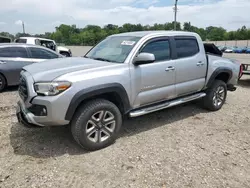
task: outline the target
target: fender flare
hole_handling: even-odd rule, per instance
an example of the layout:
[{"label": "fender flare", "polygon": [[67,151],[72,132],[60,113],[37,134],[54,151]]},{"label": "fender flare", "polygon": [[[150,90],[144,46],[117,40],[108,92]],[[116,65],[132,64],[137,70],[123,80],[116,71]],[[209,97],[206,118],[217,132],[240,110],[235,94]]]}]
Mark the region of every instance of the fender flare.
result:
[{"label": "fender flare", "polygon": [[123,109],[125,114],[126,113],[130,110],[130,106],[129,99],[127,93],[125,89],[121,84],[115,83],[111,83],[109,84],[105,84],[96,86],[81,90],[75,94],[71,101],[66,113],[65,118],[65,120],[71,121],[72,118],[76,110],[83,101],[89,98],[95,97],[95,96],[107,93],[109,93],[113,92],[119,95],[124,109]]},{"label": "fender flare", "polygon": [[220,67],[216,69],[215,70],[210,77],[207,83],[206,88],[210,87],[213,83],[215,79],[219,74],[223,73],[227,73],[229,74],[229,78],[228,81],[232,78],[232,74],[233,74],[231,69],[224,67]]}]

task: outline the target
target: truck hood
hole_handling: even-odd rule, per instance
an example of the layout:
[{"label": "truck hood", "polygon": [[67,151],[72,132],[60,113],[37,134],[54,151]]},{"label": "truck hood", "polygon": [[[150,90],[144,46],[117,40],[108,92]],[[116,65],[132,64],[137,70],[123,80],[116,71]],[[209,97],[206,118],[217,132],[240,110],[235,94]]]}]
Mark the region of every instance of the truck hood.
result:
[{"label": "truck hood", "polygon": [[34,63],[34,64],[23,67],[23,69],[29,72],[32,76],[35,82],[42,81],[51,81],[60,76],[69,73],[76,71],[82,70],[93,69],[102,67],[113,66],[117,64],[113,63],[112,63],[101,61],[80,57],[71,57],[67,58],[60,58],[51,60],[47,60],[42,62]]},{"label": "truck hood", "polygon": [[61,46],[59,46],[57,47],[58,51],[67,51],[68,53],[69,49],[68,48]]}]

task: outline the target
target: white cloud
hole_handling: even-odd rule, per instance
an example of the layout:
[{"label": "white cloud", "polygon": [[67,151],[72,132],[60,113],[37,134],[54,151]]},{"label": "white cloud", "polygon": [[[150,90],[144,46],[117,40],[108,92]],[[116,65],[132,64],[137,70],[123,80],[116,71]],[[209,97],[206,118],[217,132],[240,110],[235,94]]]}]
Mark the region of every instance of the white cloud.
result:
[{"label": "white cloud", "polygon": [[7,23],[5,22],[0,22],[0,25],[5,25]]},{"label": "white cloud", "polygon": [[15,24],[18,25],[22,25],[23,21],[22,23],[22,20],[19,20],[15,21]]},{"label": "white cloud", "polygon": [[[161,0],[108,0],[104,1],[96,0],[42,0],[9,0],[2,3],[1,2],[0,13],[6,13],[11,10],[14,17],[16,9],[19,15],[24,15],[27,17],[22,16],[22,20],[29,23],[30,27],[28,31],[43,32],[47,30],[52,30],[57,23],[77,24],[78,27],[83,27],[87,24],[93,24],[104,25],[109,23],[114,24],[121,25],[125,23],[134,23],[149,24],[171,22],[173,21],[173,6],[157,7],[155,3]],[[212,0],[179,0],[177,20],[183,23],[189,21],[194,25],[200,27],[206,27],[211,25],[224,27],[230,30],[237,29],[243,25],[250,27],[249,11],[250,9],[250,0],[222,0],[218,1]],[[46,27],[36,20],[43,19],[43,23],[48,23],[44,25],[50,25],[51,27]],[[189,2],[191,5],[182,5],[184,1]],[[17,19],[21,16],[16,16]],[[20,24],[20,19],[18,23]]]},{"label": "white cloud", "polygon": [[[232,29],[236,29],[240,27],[244,24],[250,27],[250,19],[248,19],[249,12],[250,8],[250,0],[224,0],[217,3],[207,4],[202,4],[189,6],[187,5],[182,5],[178,7],[178,13],[177,18],[181,23],[190,21],[194,25],[201,27],[206,27],[210,25],[221,26],[231,30]],[[118,24],[120,25],[127,22],[132,23],[136,23],[149,24],[171,22],[173,21],[173,11],[172,6],[164,7],[159,7],[151,6],[147,8],[138,8],[127,6],[122,6],[114,8],[104,10],[96,9],[85,9],[84,11],[80,8],[76,8],[73,15],[74,18],[88,22],[101,25],[109,23]]]}]

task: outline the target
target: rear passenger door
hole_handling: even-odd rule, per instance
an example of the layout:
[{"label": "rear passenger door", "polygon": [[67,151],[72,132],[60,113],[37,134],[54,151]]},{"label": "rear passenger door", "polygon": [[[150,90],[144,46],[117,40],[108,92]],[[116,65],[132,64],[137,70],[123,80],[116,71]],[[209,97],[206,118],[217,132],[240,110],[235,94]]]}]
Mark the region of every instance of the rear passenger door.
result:
[{"label": "rear passenger door", "polygon": [[194,93],[200,91],[203,87],[205,83],[205,79],[207,68],[207,62],[204,47],[199,45],[196,38],[191,36],[186,36],[188,37],[175,37],[174,42],[175,40],[176,52],[176,65],[175,63],[176,71],[176,90],[177,96],[180,96],[189,94]]},{"label": "rear passenger door", "polygon": [[32,64],[32,61],[29,59],[27,51],[25,47],[21,47],[10,46],[6,47],[1,47],[0,50],[0,67],[1,71],[3,71],[6,77],[9,86],[10,85],[17,85],[19,81],[19,76],[21,71],[24,66]]},{"label": "rear passenger door", "polygon": [[29,52],[33,62],[39,62],[44,61],[50,59],[59,58],[59,55],[49,50],[43,48],[37,47],[28,47]]}]

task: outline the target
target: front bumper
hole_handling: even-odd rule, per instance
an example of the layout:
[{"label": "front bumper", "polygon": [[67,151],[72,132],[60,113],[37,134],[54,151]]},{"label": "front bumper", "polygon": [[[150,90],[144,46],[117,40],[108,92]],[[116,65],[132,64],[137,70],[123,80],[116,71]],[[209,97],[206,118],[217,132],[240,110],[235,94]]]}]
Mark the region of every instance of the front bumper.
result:
[{"label": "front bumper", "polygon": [[42,127],[45,126],[60,126],[69,124],[69,120],[65,120],[65,116],[69,103],[71,99],[70,96],[72,95],[69,89],[69,93],[65,92],[64,95],[50,96],[38,96],[34,90],[33,86],[34,82],[32,75],[26,71],[22,71],[21,74],[21,80],[23,80],[23,85],[20,87],[19,85],[19,93],[20,99],[18,103],[17,102],[16,113],[17,117],[20,122],[25,125],[34,125]]},{"label": "front bumper", "polygon": [[17,103],[16,110],[16,115],[19,123],[23,124],[26,127],[36,127],[40,126],[38,127],[43,127],[43,125],[36,122],[33,117],[33,114],[25,110],[25,108],[23,108],[23,106],[20,101]]},{"label": "front bumper", "polygon": [[[16,110],[16,115],[19,122],[20,123],[27,127],[32,127],[37,126],[41,127],[48,126],[61,126],[66,125],[70,122],[63,119],[61,121],[58,117],[57,119],[57,113],[54,113],[54,116],[51,109],[52,108],[49,102],[47,105],[45,105],[48,110],[48,115],[44,116],[40,116],[33,114],[30,110],[29,112],[29,108],[26,108],[25,103],[21,100],[17,103]],[[43,102],[42,104],[44,104]]]}]

